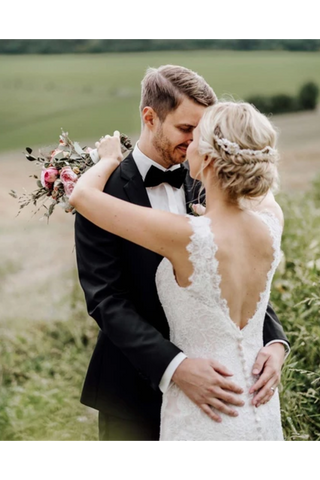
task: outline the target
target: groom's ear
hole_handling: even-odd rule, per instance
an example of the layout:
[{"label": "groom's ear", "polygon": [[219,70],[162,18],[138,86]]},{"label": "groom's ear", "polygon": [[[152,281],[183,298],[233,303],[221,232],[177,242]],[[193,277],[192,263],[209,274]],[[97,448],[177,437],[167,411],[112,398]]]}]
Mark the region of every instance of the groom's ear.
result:
[{"label": "groom's ear", "polygon": [[152,130],[155,128],[155,124],[158,118],[157,114],[156,113],[153,109],[152,107],[147,106],[143,108],[142,115],[143,122],[145,126],[151,130]]}]

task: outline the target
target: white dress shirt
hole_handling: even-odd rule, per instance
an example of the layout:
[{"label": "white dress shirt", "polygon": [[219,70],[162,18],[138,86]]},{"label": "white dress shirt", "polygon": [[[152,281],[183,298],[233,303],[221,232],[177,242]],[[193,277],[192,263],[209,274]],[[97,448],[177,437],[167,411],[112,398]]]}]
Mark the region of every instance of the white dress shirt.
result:
[{"label": "white dress shirt", "polygon": [[[157,186],[145,188],[146,189],[152,208],[168,211],[178,214],[186,214],[186,202],[184,186],[178,189],[166,183],[163,183]],[[136,144],[133,151],[133,157],[144,182],[148,169],[153,165],[161,170],[166,171],[166,169],[142,153],[137,144]],[[159,384],[160,390],[164,393],[167,389],[171,381],[172,376],[175,370],[186,357],[184,353],[180,352],[170,363],[164,373]],[[290,352],[290,348],[286,342],[280,339],[269,342],[266,346],[276,342],[284,344],[286,351],[285,359]],[[169,170],[173,170],[180,167],[180,165],[174,165]]]},{"label": "white dress shirt", "polygon": [[[163,183],[157,186],[145,188],[146,189],[152,208],[168,211],[178,214],[186,214],[186,202],[184,186],[178,189],[166,183]],[[166,169],[142,153],[137,143],[133,151],[133,157],[144,182],[147,172],[152,165],[166,172]],[[164,393],[167,389],[170,383],[173,374],[176,369],[187,356],[181,352],[170,362],[162,377],[159,386],[160,390]],[[169,170],[173,170],[180,167],[180,165],[174,165]]]}]

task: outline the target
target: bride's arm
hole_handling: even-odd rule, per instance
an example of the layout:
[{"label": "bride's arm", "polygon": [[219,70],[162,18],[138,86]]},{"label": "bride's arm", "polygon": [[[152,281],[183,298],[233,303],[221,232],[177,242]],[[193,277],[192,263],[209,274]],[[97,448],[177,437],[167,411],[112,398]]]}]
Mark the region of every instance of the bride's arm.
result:
[{"label": "bride's arm", "polygon": [[98,163],[82,175],[76,184],[69,201],[79,213],[99,227],[168,258],[171,260],[173,252],[177,250],[177,247],[186,246],[192,232],[188,221],[184,216],[145,207],[138,206],[114,197],[102,192],[110,176],[120,163],[122,159],[119,136],[105,138],[98,147],[101,159]]}]

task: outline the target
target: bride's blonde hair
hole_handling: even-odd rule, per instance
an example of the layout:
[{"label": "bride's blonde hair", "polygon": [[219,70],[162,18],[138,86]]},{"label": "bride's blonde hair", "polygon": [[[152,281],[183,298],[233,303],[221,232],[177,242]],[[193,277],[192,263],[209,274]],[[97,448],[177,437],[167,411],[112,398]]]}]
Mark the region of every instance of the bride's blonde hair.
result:
[{"label": "bride's blonde hair", "polygon": [[254,106],[244,102],[221,101],[214,106],[207,108],[199,124],[200,137],[199,142],[199,153],[209,156],[212,160],[218,181],[222,189],[226,190],[230,198],[235,201],[242,197],[259,197],[267,193],[269,189],[274,190],[278,184],[278,175],[277,166],[279,155],[276,149],[277,132],[267,117],[259,112]]}]

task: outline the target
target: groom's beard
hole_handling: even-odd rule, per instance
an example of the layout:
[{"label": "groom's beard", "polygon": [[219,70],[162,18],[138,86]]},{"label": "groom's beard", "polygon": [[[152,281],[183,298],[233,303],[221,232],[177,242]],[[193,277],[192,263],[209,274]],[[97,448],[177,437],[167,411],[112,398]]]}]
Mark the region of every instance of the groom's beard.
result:
[{"label": "groom's beard", "polygon": [[163,133],[161,126],[157,131],[152,141],[152,144],[156,151],[160,156],[166,168],[169,168],[174,165],[183,163],[186,159],[186,153],[179,149],[182,148],[187,148],[187,145],[182,144],[177,146],[173,146],[173,145],[169,140]]}]

